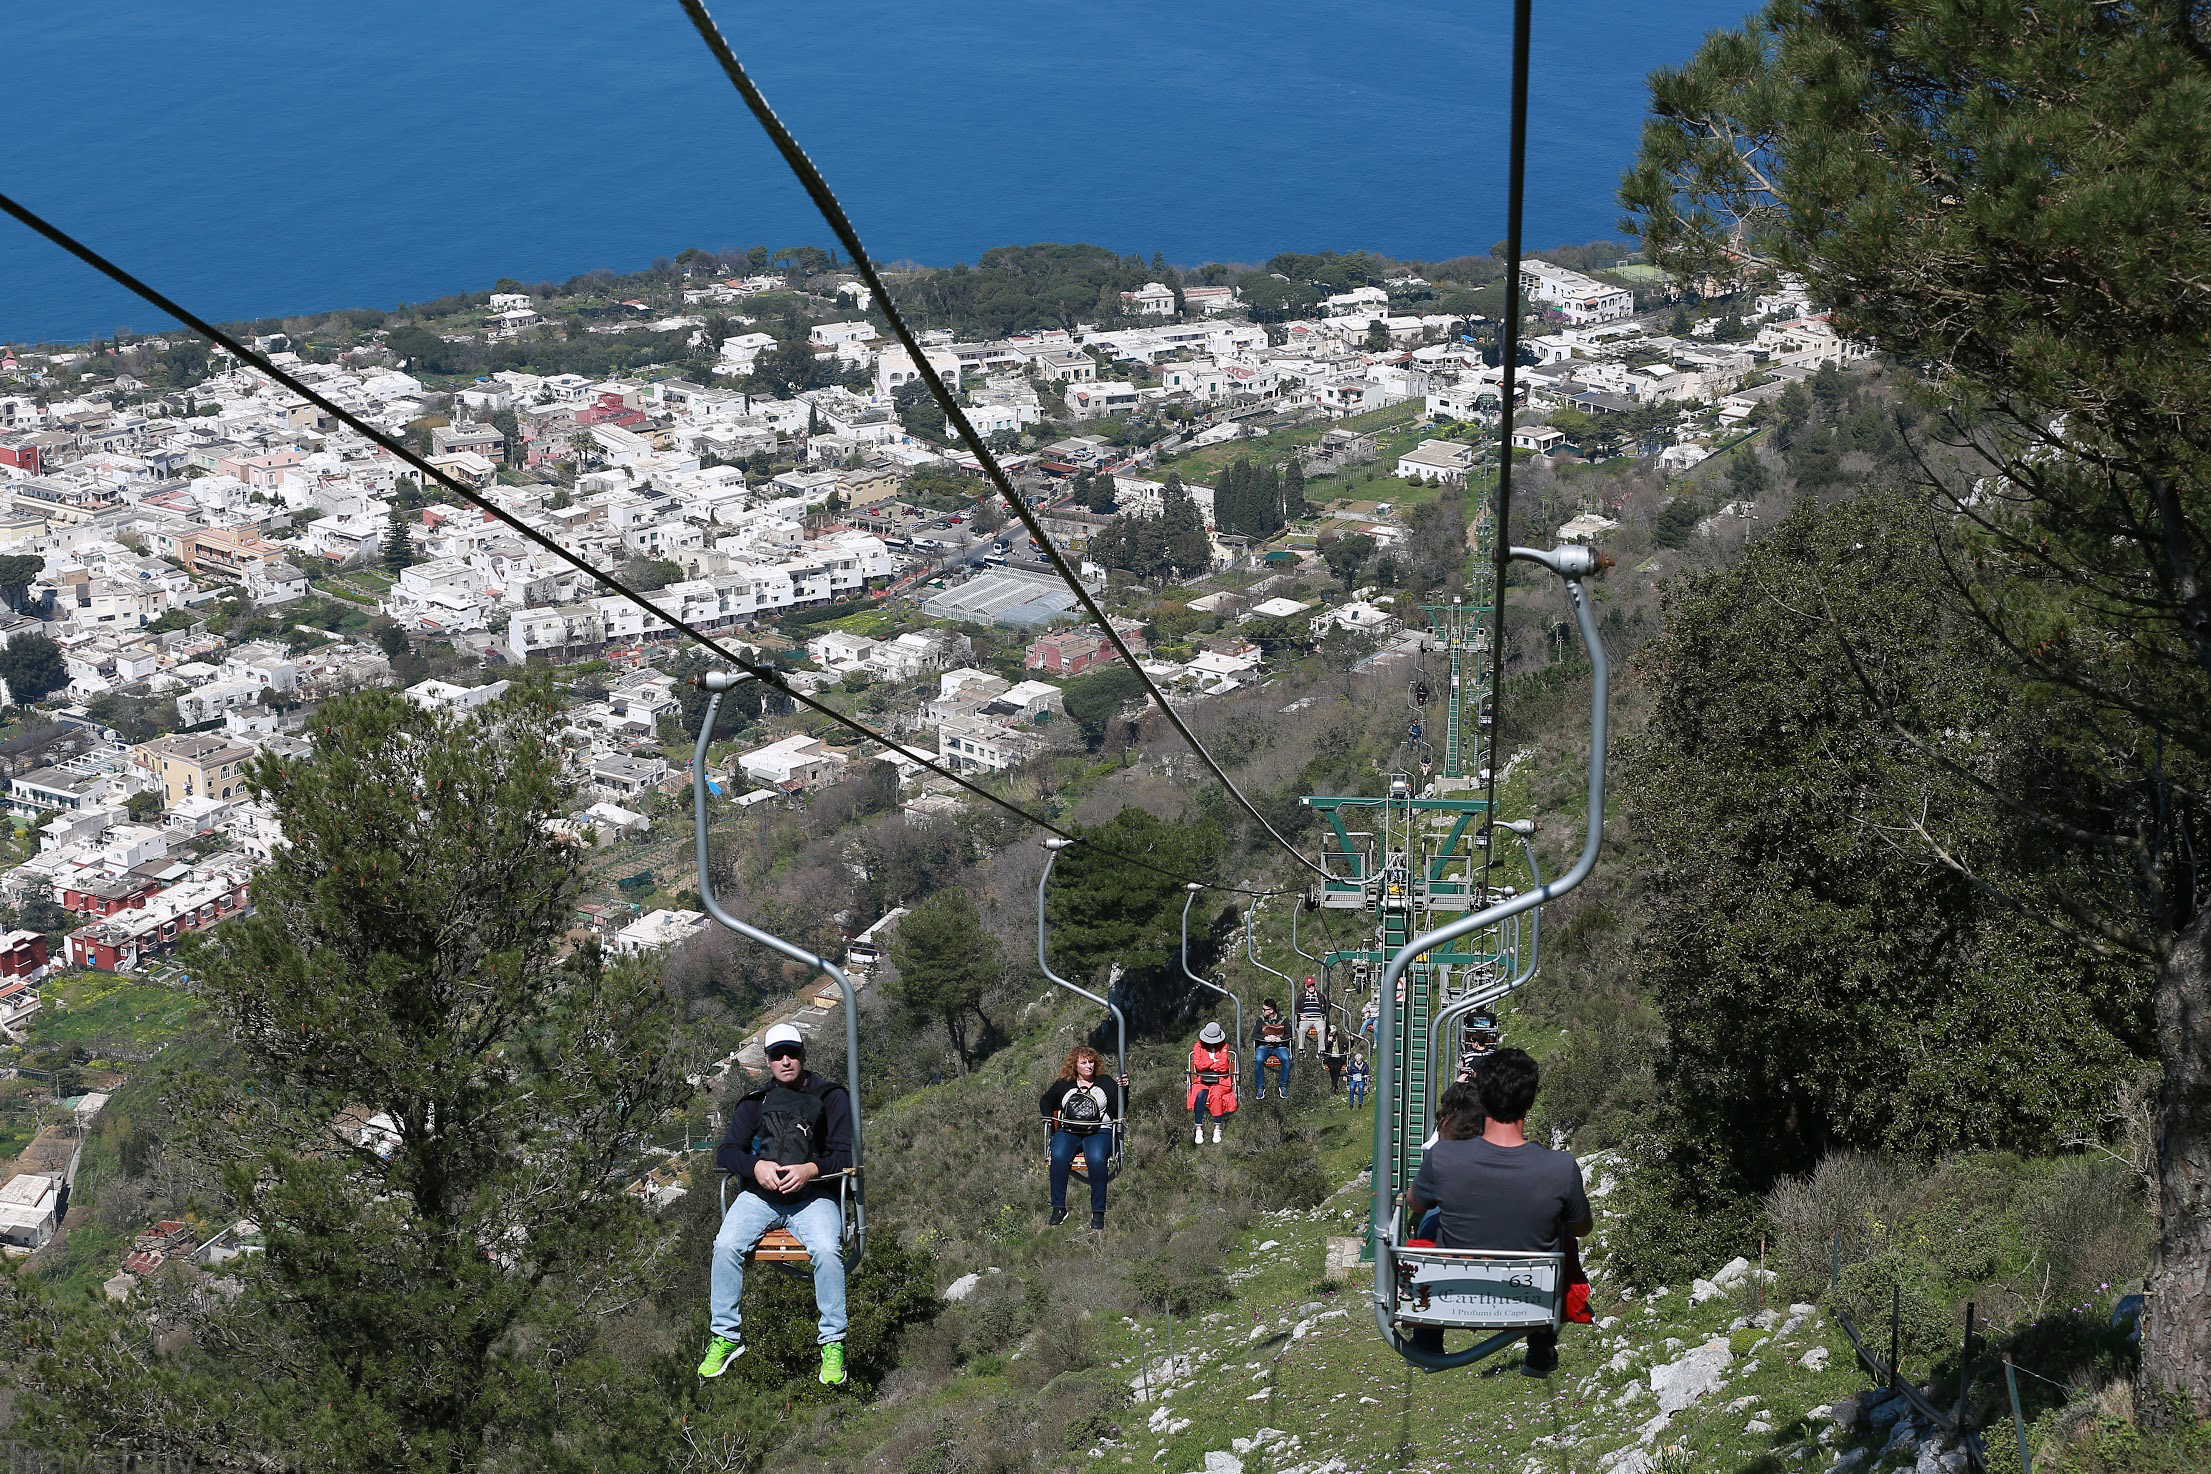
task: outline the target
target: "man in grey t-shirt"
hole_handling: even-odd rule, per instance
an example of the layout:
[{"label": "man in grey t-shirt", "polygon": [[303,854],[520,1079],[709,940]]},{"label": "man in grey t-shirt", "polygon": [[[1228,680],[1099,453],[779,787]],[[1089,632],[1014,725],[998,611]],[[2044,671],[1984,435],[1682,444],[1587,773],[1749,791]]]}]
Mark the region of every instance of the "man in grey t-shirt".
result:
[{"label": "man in grey t-shirt", "polygon": [[[1533,1252],[1562,1252],[1568,1239],[1587,1235],[1594,1223],[1576,1159],[1527,1140],[1523,1127],[1540,1083],[1537,1063],[1521,1049],[1501,1049],[1484,1059],[1477,1086],[1485,1120],[1479,1136],[1456,1141],[1446,1134],[1429,1147],[1407,1197],[1415,1222],[1430,1206],[1441,1210],[1437,1241],[1440,1247]],[[1523,1372],[1545,1376],[1556,1367],[1556,1331],[1530,1332]],[[1446,1116],[1455,1112],[1454,1096],[1468,1087],[1456,1084],[1441,1103]]]}]

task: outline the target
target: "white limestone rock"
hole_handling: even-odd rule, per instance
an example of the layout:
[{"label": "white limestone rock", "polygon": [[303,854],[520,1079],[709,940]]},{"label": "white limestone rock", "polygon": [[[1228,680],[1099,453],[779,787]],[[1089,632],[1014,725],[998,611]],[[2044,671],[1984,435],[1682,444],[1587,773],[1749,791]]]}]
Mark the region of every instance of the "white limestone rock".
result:
[{"label": "white limestone rock", "polygon": [[1725,1369],[1734,1358],[1726,1337],[1716,1337],[1688,1352],[1677,1360],[1651,1369],[1650,1386],[1658,1398],[1661,1411],[1669,1415],[1689,1407],[1714,1391],[1721,1385]]}]

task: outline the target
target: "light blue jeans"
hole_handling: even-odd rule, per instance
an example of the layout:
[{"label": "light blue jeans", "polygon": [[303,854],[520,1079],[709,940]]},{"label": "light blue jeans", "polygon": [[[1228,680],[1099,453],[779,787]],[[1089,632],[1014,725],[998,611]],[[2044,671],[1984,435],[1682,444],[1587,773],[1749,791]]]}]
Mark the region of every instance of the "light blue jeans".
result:
[{"label": "light blue jeans", "polygon": [[1279,1087],[1283,1097],[1287,1099],[1292,1057],[1290,1047],[1281,1045],[1260,1045],[1255,1047],[1253,1061],[1253,1094],[1255,1098],[1263,1097],[1266,1087],[1266,1072],[1270,1064],[1276,1065],[1279,1078]]},{"label": "light blue jeans", "polygon": [[818,1314],[818,1341],[822,1344],[843,1341],[847,1326],[846,1288],[841,1239],[841,1214],[835,1197],[819,1197],[793,1210],[777,1207],[749,1189],[738,1194],[724,1216],[713,1247],[710,1282],[712,1334],[741,1341],[741,1306],[745,1256],[771,1228],[785,1227],[804,1245],[811,1257]]}]

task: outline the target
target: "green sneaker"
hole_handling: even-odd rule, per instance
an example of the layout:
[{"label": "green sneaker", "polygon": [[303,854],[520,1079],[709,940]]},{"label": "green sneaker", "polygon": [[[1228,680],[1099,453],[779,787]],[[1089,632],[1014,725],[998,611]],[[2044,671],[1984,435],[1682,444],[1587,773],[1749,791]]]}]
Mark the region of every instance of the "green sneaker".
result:
[{"label": "green sneaker", "polygon": [[745,1347],[738,1341],[717,1335],[711,1338],[704,1358],[697,1369],[697,1375],[702,1379],[712,1379],[720,1376],[734,1360],[743,1355]]},{"label": "green sneaker", "polygon": [[845,1364],[845,1350],[842,1342],[832,1342],[821,1345],[821,1369],[819,1375],[820,1382],[825,1385],[841,1385],[846,1381]]}]

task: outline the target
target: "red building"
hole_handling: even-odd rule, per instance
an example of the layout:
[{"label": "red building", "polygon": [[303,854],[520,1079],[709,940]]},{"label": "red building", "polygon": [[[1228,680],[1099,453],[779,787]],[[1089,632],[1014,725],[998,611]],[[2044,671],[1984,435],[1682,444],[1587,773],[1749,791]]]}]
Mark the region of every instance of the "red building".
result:
[{"label": "red building", "polygon": [[71,965],[127,973],[170,952],[181,937],[249,909],[249,885],[243,876],[221,875],[187,881],[156,895],[140,908],[123,911],[72,932],[66,941]]},{"label": "red building", "polygon": [[1025,659],[1026,669],[1062,676],[1075,676],[1119,658],[1105,637],[1094,629],[1079,628],[1046,633],[1037,637],[1029,647]]},{"label": "red building", "polygon": [[647,415],[624,402],[623,396],[616,392],[603,392],[594,403],[577,412],[575,419],[580,428],[608,423],[627,430],[649,423]]},{"label": "red building", "polygon": [[43,977],[48,967],[49,959],[46,938],[38,932],[25,930],[13,930],[0,935],[0,983],[14,986]]},{"label": "red building", "polygon": [[63,887],[60,902],[66,910],[103,919],[120,911],[142,907],[161,890],[156,882],[128,873],[122,876],[104,880],[85,880]]}]

